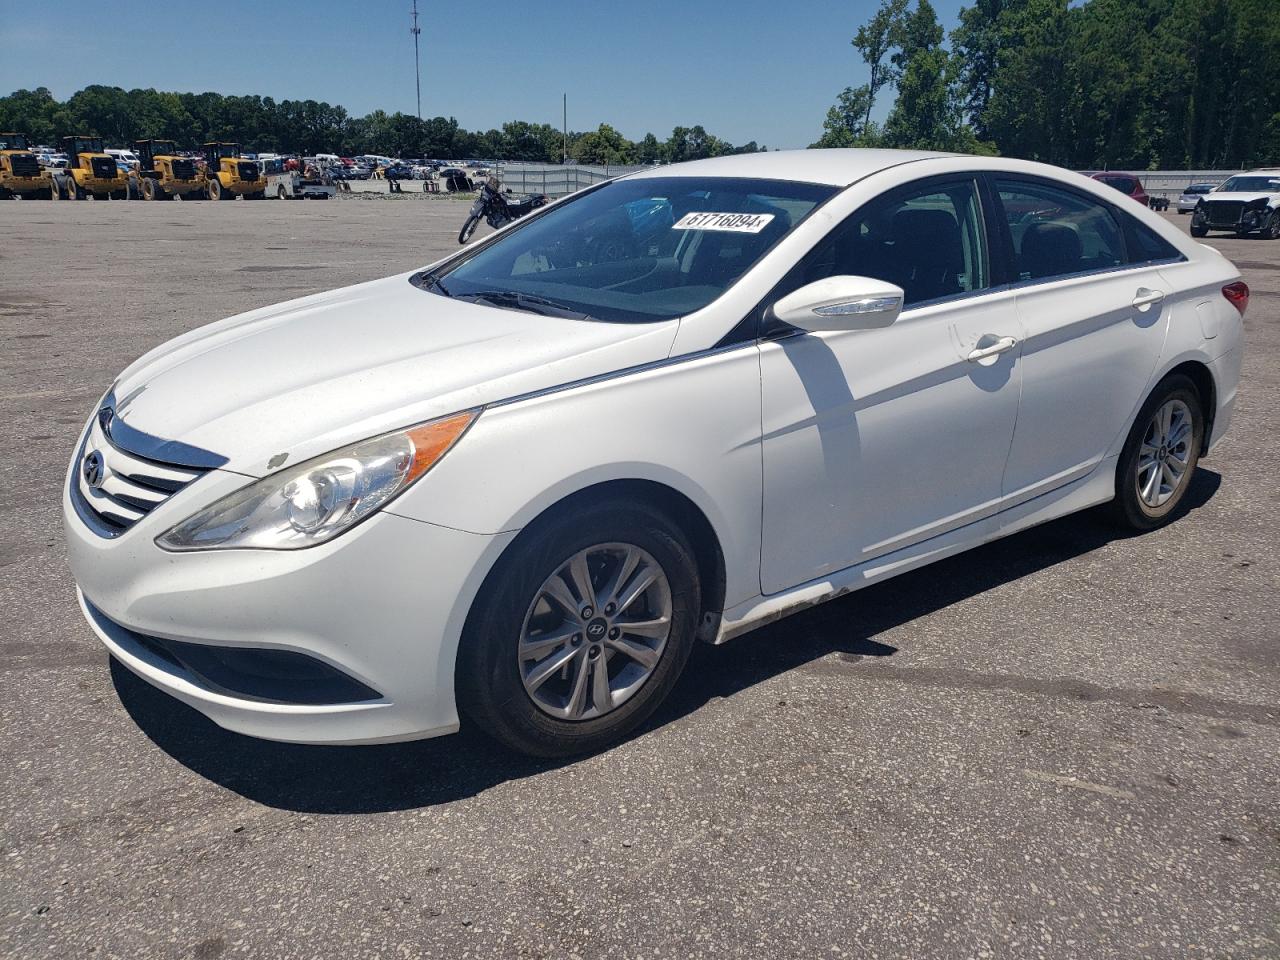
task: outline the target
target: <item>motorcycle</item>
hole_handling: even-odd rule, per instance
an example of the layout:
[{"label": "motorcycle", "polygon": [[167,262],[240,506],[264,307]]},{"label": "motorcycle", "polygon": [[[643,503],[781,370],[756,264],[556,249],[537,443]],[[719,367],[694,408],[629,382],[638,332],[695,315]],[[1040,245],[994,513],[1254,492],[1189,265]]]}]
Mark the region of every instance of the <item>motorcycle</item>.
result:
[{"label": "motorcycle", "polygon": [[492,228],[497,229],[545,205],[548,201],[548,196],[540,194],[530,195],[518,201],[513,201],[489,183],[485,182],[471,208],[467,219],[461,229],[458,238],[460,244],[468,243],[480,221],[484,219]]}]

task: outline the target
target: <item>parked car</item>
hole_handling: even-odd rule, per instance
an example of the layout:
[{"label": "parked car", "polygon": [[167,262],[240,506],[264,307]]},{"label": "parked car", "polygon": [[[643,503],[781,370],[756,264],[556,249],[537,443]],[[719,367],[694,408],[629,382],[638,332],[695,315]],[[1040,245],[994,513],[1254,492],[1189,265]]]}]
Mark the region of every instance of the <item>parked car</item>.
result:
[{"label": "parked car", "polygon": [[1140,179],[1137,175],[1110,171],[1086,174],[1092,178],[1107,185],[1128,196],[1144,206],[1150,206],[1151,199],[1145,190]]},{"label": "parked car", "polygon": [[[635,729],[673,689],[696,640],[721,643],[779,617],[1065,514],[1104,503],[1119,527],[1142,532],[1174,521],[1197,466],[1227,432],[1235,402],[1249,290],[1230,261],[1097,181],[1026,160],[878,150],[817,150],[730,156],[652,169],[575,193],[424,269],[252,311],[188,333],[131,363],[90,412],[64,480],[65,537],[83,611],[91,627],[122,665],[231,730],[276,740],[355,745],[452,733],[463,716],[517,750],[559,756],[599,749]],[[1165,602],[1158,586],[1134,579],[1136,604]]]},{"label": "parked car", "polygon": [[1211,182],[1191,183],[1178,197],[1176,207],[1178,214],[1186,214],[1193,211],[1202,198],[1215,188],[1216,184]]},{"label": "parked car", "polygon": [[1202,198],[1192,214],[1190,232],[1193,237],[1203,237],[1211,230],[1232,232],[1242,237],[1256,232],[1269,239],[1280,239],[1280,169],[1261,169],[1233,176]]},{"label": "parked car", "polygon": [[394,163],[383,168],[382,173],[383,177],[387,179],[406,180],[414,179],[414,169],[406,164]]}]

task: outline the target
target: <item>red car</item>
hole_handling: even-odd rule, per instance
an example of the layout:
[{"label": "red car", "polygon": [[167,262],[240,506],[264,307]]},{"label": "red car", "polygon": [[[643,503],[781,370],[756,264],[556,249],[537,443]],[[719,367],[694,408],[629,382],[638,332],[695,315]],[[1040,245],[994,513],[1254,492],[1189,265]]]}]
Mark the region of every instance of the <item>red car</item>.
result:
[{"label": "red car", "polygon": [[1145,190],[1139,177],[1133,174],[1113,171],[1087,173],[1086,175],[1110,186],[1130,197],[1144,206],[1153,206],[1152,199]]}]

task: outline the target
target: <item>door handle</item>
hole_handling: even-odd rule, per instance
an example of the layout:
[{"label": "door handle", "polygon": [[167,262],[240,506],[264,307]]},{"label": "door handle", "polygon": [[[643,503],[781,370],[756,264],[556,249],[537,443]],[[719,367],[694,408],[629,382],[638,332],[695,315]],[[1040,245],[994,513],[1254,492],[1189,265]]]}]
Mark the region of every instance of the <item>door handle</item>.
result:
[{"label": "door handle", "polygon": [[1152,305],[1161,303],[1165,298],[1165,294],[1161,291],[1140,287],[1136,292],[1131,304],[1140,311],[1146,312]]},{"label": "door handle", "polygon": [[971,362],[977,362],[1012,350],[1018,344],[1016,338],[1007,335],[989,346],[975,349],[968,354],[966,359]]}]

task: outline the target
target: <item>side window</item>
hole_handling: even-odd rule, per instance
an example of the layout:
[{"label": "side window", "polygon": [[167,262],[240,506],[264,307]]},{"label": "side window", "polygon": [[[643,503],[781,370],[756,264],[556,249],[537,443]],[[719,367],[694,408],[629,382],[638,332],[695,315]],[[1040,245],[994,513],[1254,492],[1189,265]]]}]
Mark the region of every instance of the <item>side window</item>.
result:
[{"label": "side window", "polygon": [[1127,261],[1120,226],[1111,211],[1104,205],[1086,197],[1045,183],[997,178],[994,182],[1007,221],[1012,244],[1013,271],[1019,280],[1048,279],[1121,266]]},{"label": "side window", "polygon": [[908,306],[990,287],[990,271],[978,192],[974,180],[959,181],[898,189],[867,204],[849,217],[810,252],[784,284],[789,290],[832,275],[860,275],[885,280],[903,288]]},{"label": "side window", "polygon": [[1145,225],[1130,216],[1123,217],[1128,234],[1129,263],[1137,264],[1183,258],[1181,254],[1176,248]]}]

